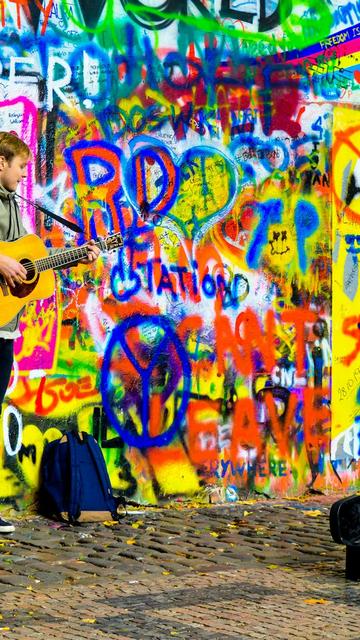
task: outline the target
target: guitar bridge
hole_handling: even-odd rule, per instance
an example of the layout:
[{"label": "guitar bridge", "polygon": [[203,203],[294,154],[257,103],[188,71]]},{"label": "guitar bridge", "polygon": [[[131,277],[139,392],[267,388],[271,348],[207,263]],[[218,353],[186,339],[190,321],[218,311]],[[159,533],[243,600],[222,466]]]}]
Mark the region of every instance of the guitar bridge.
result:
[{"label": "guitar bridge", "polygon": [[0,286],[2,293],[4,296],[8,296],[9,294],[9,289],[7,284],[3,277],[0,277]]}]

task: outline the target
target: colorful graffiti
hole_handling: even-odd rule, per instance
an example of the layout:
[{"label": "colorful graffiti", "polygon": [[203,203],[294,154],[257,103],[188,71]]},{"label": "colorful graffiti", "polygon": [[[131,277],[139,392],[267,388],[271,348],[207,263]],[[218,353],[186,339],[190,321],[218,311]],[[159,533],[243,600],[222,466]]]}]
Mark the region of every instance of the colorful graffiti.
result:
[{"label": "colorful graffiti", "polygon": [[1,4],[0,128],[17,131],[32,148],[34,161],[21,195],[82,226],[84,233],[76,234],[22,202],[26,228],[39,233],[49,247],[76,246],[91,238],[121,232],[125,246],[103,257],[91,268],[84,265],[57,272],[57,290],[51,299],[29,306],[22,320],[22,337],[16,343],[16,362],[3,416],[0,500],[25,504],[37,490],[42,447],[66,429],[78,427],[94,434],[103,449],[114,488],[135,501],[152,504],[175,497],[231,501],[252,490],[269,495],[298,495],[307,491],[344,490],[358,485],[360,450],[359,421],[360,343],[358,303],[359,196],[360,13],[356,3],[304,0],[246,2],[193,0],[156,2],[108,0],[91,3],[80,0],[10,0]]}]

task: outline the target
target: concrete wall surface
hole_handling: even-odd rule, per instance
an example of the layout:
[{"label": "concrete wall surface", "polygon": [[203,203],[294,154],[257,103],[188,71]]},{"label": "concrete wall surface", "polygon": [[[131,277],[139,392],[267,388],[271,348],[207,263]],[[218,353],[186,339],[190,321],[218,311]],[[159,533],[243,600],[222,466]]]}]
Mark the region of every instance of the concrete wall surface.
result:
[{"label": "concrete wall surface", "polygon": [[300,495],[309,489],[340,492],[358,487],[359,470],[360,328],[359,302],[360,200],[360,3],[341,0],[183,0],[9,0],[0,3],[0,130],[15,131],[32,148],[33,162],[18,194],[79,225],[84,232],[74,233],[24,201],[20,202],[27,229],[40,235],[47,247],[77,247],[90,238],[104,238],[106,246],[95,266],[79,265],[58,271],[53,297],[28,304],[22,319],[22,337],[16,341],[16,363],[1,422],[0,502],[27,505],[35,495],[43,446],[71,427],[92,433],[101,445],[114,488],[138,503],[151,504],[176,498],[235,501],[249,489],[270,495]]}]

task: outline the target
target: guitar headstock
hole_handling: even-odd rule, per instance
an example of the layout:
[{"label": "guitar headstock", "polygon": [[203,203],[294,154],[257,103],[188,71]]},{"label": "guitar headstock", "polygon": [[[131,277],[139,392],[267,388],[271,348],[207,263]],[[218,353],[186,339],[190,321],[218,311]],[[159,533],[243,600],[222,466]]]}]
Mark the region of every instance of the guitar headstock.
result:
[{"label": "guitar headstock", "polygon": [[101,240],[100,243],[101,249],[104,251],[111,251],[121,247],[124,245],[122,234],[119,232],[117,233],[112,235],[107,237],[107,238]]}]

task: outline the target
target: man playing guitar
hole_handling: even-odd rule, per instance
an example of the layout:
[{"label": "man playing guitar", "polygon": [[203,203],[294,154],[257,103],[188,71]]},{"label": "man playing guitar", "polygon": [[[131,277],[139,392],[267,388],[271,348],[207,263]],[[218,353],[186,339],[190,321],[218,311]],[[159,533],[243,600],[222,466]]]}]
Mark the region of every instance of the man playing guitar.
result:
[{"label": "man playing guitar", "polygon": [[[27,166],[31,158],[31,152],[28,146],[19,138],[14,133],[0,132],[0,241],[12,242],[27,235],[21,219],[20,210],[15,197],[15,192],[21,180],[27,176]],[[20,312],[4,326],[0,326],[0,410],[10,379],[13,362],[13,349],[14,339],[19,337]],[[0,253],[0,274],[7,285],[13,288],[26,280],[27,274],[25,267],[19,262],[10,256]],[[80,261],[86,264],[94,262],[101,251],[93,239],[85,245],[88,255]],[[12,533],[15,529],[13,525],[0,517],[0,533]]]}]

